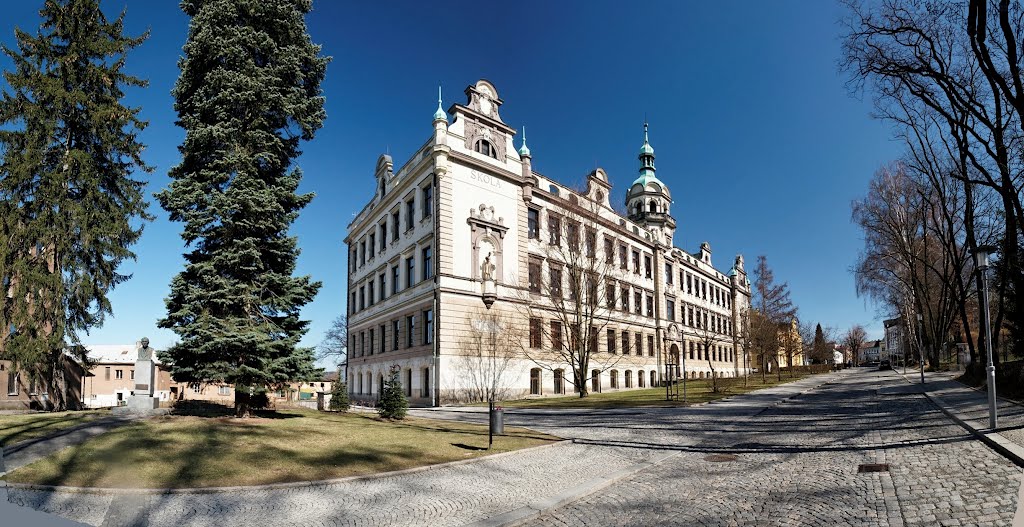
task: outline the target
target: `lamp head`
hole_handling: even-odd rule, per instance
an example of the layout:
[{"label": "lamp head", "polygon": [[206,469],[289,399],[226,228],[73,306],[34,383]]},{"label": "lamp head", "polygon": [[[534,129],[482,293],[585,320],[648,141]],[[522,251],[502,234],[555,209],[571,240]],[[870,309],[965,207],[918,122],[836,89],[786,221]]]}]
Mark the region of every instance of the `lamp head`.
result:
[{"label": "lamp head", "polygon": [[988,269],[990,265],[989,260],[990,255],[997,252],[998,248],[991,245],[984,245],[976,248],[974,252],[976,266],[979,270],[984,271]]}]

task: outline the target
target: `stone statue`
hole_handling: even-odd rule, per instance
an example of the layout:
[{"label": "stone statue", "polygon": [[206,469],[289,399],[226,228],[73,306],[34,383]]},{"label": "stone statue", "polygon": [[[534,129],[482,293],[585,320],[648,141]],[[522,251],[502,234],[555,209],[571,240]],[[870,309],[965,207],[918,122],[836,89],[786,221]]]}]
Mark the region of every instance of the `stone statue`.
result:
[{"label": "stone statue", "polygon": [[494,274],[496,267],[491,261],[491,257],[492,253],[488,253],[481,265],[481,273],[483,281],[494,281]]},{"label": "stone statue", "polygon": [[737,270],[742,271],[744,271],[744,259],[742,255],[743,254],[738,254],[736,257],[734,266]]},{"label": "stone statue", "polygon": [[153,349],[149,347],[150,340],[146,337],[143,337],[140,341],[140,345],[138,352],[137,361],[145,361],[152,360],[153,356]]}]

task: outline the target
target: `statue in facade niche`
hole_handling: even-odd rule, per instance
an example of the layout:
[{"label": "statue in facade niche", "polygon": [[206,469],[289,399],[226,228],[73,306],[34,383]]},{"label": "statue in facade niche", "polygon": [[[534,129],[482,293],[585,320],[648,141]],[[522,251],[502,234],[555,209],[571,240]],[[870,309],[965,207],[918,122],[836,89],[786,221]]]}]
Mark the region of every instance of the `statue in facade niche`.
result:
[{"label": "statue in facade niche", "polygon": [[496,267],[491,261],[492,252],[488,254],[484,259],[481,265],[481,275],[483,281],[494,281],[494,274]]}]

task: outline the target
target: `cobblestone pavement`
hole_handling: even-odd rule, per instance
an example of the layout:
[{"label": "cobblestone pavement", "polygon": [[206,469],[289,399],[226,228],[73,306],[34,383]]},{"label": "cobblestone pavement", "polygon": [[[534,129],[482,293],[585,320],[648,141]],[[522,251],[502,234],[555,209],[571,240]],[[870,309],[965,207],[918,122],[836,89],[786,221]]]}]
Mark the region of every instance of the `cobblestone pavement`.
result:
[{"label": "cobblestone pavement", "polygon": [[[748,419],[714,422],[705,419],[699,434],[687,434],[694,446],[668,461],[528,522],[533,525],[704,525],[953,526],[1010,525],[1015,511],[1021,470],[954,425],[918,392],[879,395],[880,389],[907,385],[904,380],[890,373],[861,370],[769,409]],[[857,473],[859,464],[887,463],[888,472]],[[736,461],[715,462],[706,460],[709,453],[735,453]]]},{"label": "cobblestone pavement", "polygon": [[[1009,525],[1015,509],[1020,471],[955,425],[918,393],[885,394],[885,389],[907,384],[895,375],[863,370],[814,378],[695,408],[604,411],[510,411],[506,424],[523,425],[576,440],[570,443],[424,471],[323,485],[213,493],[107,495],[9,489],[9,500],[94,525],[190,526],[195,525],[461,525],[478,522],[582,489],[603,477],[612,483],[568,501],[524,522],[533,525]],[[480,420],[485,415],[471,408],[414,412],[442,418]],[[889,472],[858,473],[858,464],[889,463]],[[710,454],[726,461],[707,461]]]}]

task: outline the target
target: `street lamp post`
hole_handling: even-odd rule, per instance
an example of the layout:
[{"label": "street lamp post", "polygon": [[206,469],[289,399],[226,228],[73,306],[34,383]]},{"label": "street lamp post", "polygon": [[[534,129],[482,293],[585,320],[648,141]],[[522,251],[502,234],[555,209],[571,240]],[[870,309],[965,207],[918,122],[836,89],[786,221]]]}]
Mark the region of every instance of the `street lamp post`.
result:
[{"label": "street lamp post", "polygon": [[989,427],[994,429],[997,425],[996,389],[995,370],[991,340],[987,275],[987,271],[989,267],[989,255],[997,249],[991,246],[981,246],[976,249],[975,254],[976,267],[981,274],[982,281],[981,304],[982,325],[984,329],[984,335],[987,358],[987,367],[986,367],[988,390],[989,418]]},{"label": "street lamp post", "polygon": [[921,313],[917,313],[918,327],[918,332],[919,355],[920,367],[921,383],[925,384],[924,371],[923,341],[922,333],[923,331],[923,317]]}]

